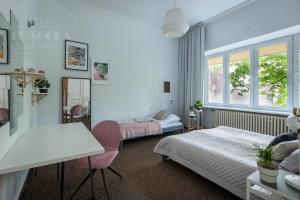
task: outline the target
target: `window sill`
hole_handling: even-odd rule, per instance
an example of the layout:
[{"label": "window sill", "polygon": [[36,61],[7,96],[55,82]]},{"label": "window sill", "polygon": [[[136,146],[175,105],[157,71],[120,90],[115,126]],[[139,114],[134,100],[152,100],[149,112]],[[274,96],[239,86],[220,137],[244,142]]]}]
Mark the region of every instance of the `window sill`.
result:
[{"label": "window sill", "polygon": [[240,108],[234,107],[215,106],[206,105],[205,104],[204,109],[220,109],[236,111],[241,111],[253,113],[268,114],[278,115],[283,116],[287,116],[291,114],[291,112],[285,111],[273,111],[269,110],[255,109]]}]

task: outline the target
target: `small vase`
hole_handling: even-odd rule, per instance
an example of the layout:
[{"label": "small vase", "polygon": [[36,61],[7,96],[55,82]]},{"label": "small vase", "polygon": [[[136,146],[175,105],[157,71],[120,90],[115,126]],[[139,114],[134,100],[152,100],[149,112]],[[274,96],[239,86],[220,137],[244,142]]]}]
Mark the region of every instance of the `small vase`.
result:
[{"label": "small vase", "polygon": [[277,183],[277,179],[279,172],[279,170],[269,169],[259,166],[257,166],[260,174],[260,179],[265,182],[270,183]]}]

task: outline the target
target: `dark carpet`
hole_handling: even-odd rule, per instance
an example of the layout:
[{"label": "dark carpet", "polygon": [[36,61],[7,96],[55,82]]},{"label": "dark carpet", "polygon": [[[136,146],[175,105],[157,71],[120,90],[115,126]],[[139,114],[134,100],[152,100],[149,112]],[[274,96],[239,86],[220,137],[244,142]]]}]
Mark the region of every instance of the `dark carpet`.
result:
[{"label": "dark carpet", "polygon": [[[109,194],[111,200],[186,200],[190,199],[201,200],[238,200],[240,199],[215,184],[205,179],[188,169],[172,161],[161,161],[161,156],[157,154],[153,153],[153,149],[156,144],[163,136],[155,136],[129,141],[125,143],[117,158],[111,167],[123,175],[123,180],[108,170],[105,171]],[[53,165],[39,168],[37,176],[33,176],[30,182],[25,183],[25,192],[21,200],[38,200],[59,199],[59,183],[56,179],[56,165]],[[70,199],[71,194],[79,184],[83,178],[87,175],[88,171],[80,169],[73,168],[70,163],[66,163],[65,170],[65,199]],[[97,199],[107,199],[100,171],[97,171],[94,177],[95,191]],[[87,182],[73,199],[89,199],[91,192],[90,183]]]}]

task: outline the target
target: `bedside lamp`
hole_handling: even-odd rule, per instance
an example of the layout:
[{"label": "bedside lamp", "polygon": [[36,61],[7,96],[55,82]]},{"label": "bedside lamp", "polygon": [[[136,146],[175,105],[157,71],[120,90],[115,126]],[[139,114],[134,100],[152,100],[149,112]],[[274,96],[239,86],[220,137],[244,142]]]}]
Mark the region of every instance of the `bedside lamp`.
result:
[{"label": "bedside lamp", "polygon": [[[296,131],[299,133],[300,125],[300,123],[298,119],[300,111],[300,109],[294,109],[294,114],[293,114],[289,116],[288,117],[286,121],[287,125],[291,130]],[[300,176],[298,175],[287,175],[285,178],[285,182],[289,185],[299,190],[300,190]],[[299,165],[300,163],[300,157],[299,159]]]}]

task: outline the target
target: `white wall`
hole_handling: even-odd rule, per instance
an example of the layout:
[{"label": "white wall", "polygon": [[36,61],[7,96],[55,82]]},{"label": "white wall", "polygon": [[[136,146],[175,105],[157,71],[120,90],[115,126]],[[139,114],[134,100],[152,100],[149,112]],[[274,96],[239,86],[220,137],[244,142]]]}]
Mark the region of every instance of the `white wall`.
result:
[{"label": "white wall", "polygon": [[[92,90],[92,124],[105,119],[125,119],[145,116],[154,111],[165,104],[164,97],[160,94],[161,78],[166,77],[172,81],[174,93],[172,99],[176,100],[177,58],[177,41],[166,39],[159,28],[103,9],[79,0],[30,0],[26,1],[12,0],[1,6],[0,10],[8,18],[10,8],[18,15],[22,43],[23,41],[25,50],[23,67],[33,67],[45,70],[48,78],[52,85],[49,91],[49,95],[40,102],[38,106],[31,107],[31,97],[29,89],[24,96],[24,128],[36,124],[36,119],[38,124],[54,124],[60,122],[61,110],[61,77],[65,76],[90,78],[90,72],[80,72],[64,70],[64,40],[69,39],[88,43],[90,58],[109,60],[111,65],[110,85],[93,85]],[[0,176],[0,199],[17,199],[28,171]],[[0,72],[9,71],[22,64],[18,64],[1,67]],[[27,20],[35,20],[35,26],[29,29],[26,25]],[[7,144],[13,144],[18,138],[10,139]],[[38,120],[36,113],[38,111]]]},{"label": "white wall", "polygon": [[236,10],[229,14],[216,19],[206,24],[206,50],[214,49],[222,46],[241,41],[251,38],[259,36],[276,31],[282,29],[300,24],[300,0],[257,0],[252,3],[240,9]]},{"label": "white wall", "polygon": [[[36,124],[34,120],[36,119],[35,114],[36,116],[36,108],[31,106],[31,87],[27,87],[24,91],[23,100],[23,114],[20,118],[20,121],[18,123],[18,129],[11,137],[9,131],[9,127],[3,134],[1,131],[0,140],[0,153],[2,157],[17,140],[21,137],[25,130],[29,128],[29,126],[35,126]],[[27,175],[27,171],[19,171],[21,172],[7,174],[5,175],[0,175],[0,200],[17,200],[18,198]]]},{"label": "white wall", "polygon": [[[30,10],[30,6],[23,6],[24,1],[16,0],[9,0],[11,1],[1,2],[0,13],[0,27],[9,30],[9,34],[11,39],[10,46],[10,61],[9,65],[0,65],[0,73],[3,73],[11,71],[17,67],[23,67],[30,66],[30,63],[24,64],[28,54],[24,54],[24,52],[29,52],[25,50],[28,46],[27,41],[23,38],[18,37],[23,34],[25,25],[26,18],[24,16],[28,11],[28,7]],[[36,122],[37,106],[32,106],[31,99],[31,93],[32,89],[30,85],[24,90],[23,101],[23,115],[19,116],[18,129],[11,137],[10,135],[9,126],[6,130],[0,129],[0,160],[2,157],[19,138],[28,127],[35,126]],[[0,200],[17,200],[27,175],[27,171],[20,171],[22,172],[12,173],[0,176]],[[11,8],[13,11],[13,16],[12,21],[13,25],[11,29],[9,23],[9,11]],[[19,35],[14,35],[17,33],[22,33]]]},{"label": "white wall", "polygon": [[67,39],[88,43],[89,45],[89,54],[92,60],[100,59],[109,60],[111,67],[109,85],[92,85],[92,124],[94,125],[101,120],[110,119],[119,120],[145,116],[157,110],[161,106],[160,89],[160,78],[166,76],[172,78],[174,90],[176,96],[177,62],[177,40],[166,39],[159,28],[103,9],[97,6],[82,1],[74,0],[55,1],[45,0],[40,1],[34,1],[34,5],[38,10],[33,17],[37,25],[29,30],[32,34],[27,37],[35,35],[41,34],[39,38],[32,41],[32,61],[36,67],[44,68],[51,83],[50,94],[39,105],[39,123],[42,124],[56,123],[60,122],[61,109],[61,76],[86,77],[90,77],[90,72],[80,72],[64,70],[64,40]]}]

